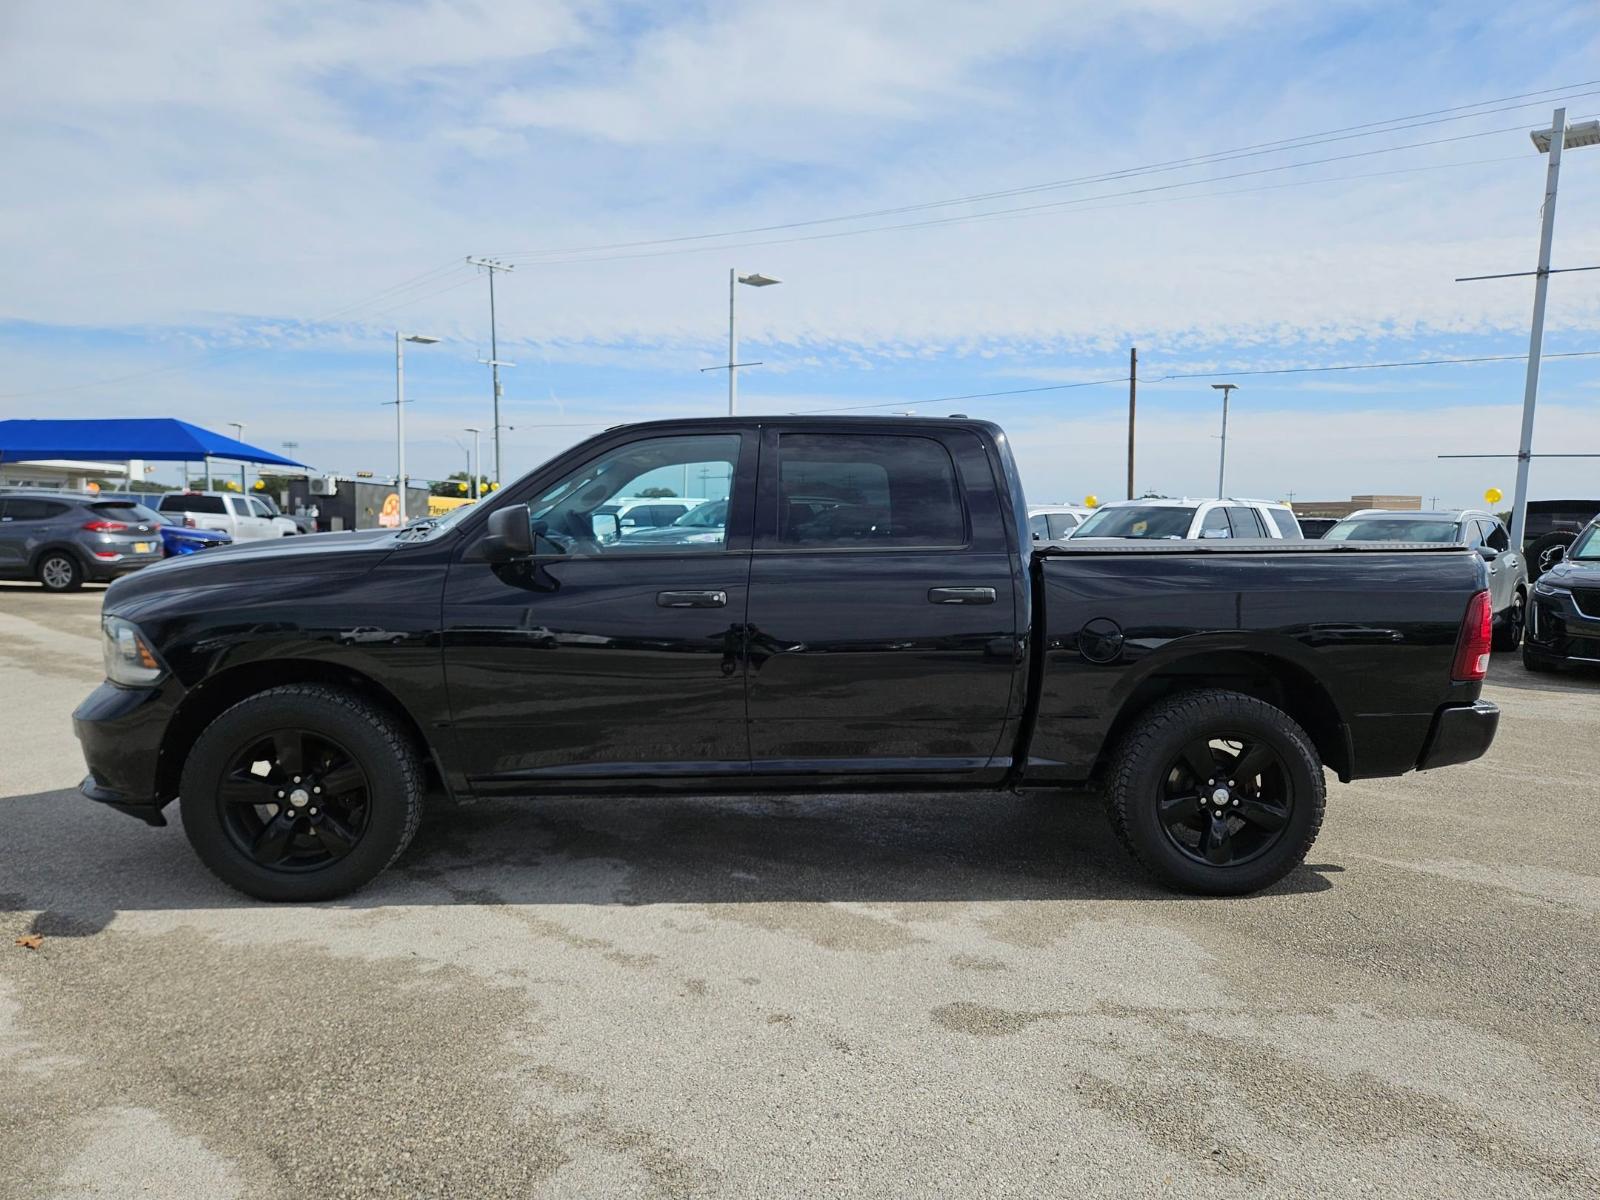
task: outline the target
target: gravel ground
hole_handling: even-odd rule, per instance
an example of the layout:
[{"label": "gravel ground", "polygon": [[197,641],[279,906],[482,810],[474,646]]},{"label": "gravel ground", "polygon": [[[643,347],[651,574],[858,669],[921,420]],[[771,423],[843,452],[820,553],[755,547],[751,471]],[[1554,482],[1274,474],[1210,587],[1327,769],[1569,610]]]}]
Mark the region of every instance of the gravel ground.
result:
[{"label": "gravel ground", "polygon": [[1500,739],[1486,760],[1434,774],[1335,788],[1312,862],[1266,894],[1232,901],[1175,897],[1148,886],[1115,846],[1093,796],[922,795],[496,803],[435,810],[398,867],[350,902],[301,908],[267,907],[227,891],[197,864],[179,828],[151,829],[76,796],[82,765],[67,715],[99,678],[98,592],[63,598],[0,584],[0,692],[8,714],[0,750],[0,1194],[6,1197],[671,1196],[1551,1196],[1600,1195],[1600,882],[1589,834],[1600,797],[1600,677],[1531,677],[1509,658],[1495,662],[1487,694],[1505,709]]}]

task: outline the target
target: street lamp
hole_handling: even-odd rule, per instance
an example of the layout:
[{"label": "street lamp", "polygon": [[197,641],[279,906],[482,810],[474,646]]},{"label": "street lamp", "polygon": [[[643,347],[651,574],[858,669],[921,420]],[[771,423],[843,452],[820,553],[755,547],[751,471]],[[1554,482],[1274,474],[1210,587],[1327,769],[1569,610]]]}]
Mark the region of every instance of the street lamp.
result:
[{"label": "street lamp", "polygon": [[[240,488],[241,494],[247,493],[246,478],[246,465],[241,459],[240,466]],[[242,443],[242,434],[246,424],[239,422],[228,422],[229,426],[235,429],[236,433],[235,440]]]},{"label": "street lamp", "polygon": [[1227,424],[1229,402],[1232,390],[1236,390],[1238,385],[1227,383],[1210,385],[1215,389],[1223,392],[1222,420],[1221,433],[1221,446],[1219,464],[1219,478],[1217,495],[1220,500],[1225,497],[1224,481],[1225,476]]},{"label": "street lamp", "polygon": [[464,431],[472,434],[474,438],[473,449],[469,467],[470,479],[470,495],[472,500],[476,501],[479,497],[479,461],[479,454],[481,429],[477,427],[466,427]]},{"label": "street lamp", "polygon": [[755,272],[745,275],[739,275],[736,269],[730,269],[729,276],[728,391],[728,412],[731,417],[736,414],[737,394],[737,370],[740,365],[761,365],[757,363],[739,364],[737,360],[736,299],[736,283],[759,288],[779,284],[781,280]]},{"label": "street lamp", "polygon": [[398,515],[401,528],[407,523],[407,497],[405,463],[404,407],[404,384],[403,343],[437,344],[441,339],[434,336],[418,334],[404,334],[397,330],[395,334],[396,376],[396,406],[397,470]]},{"label": "street lamp", "polygon": [[[1568,126],[1565,120],[1565,107],[1554,109],[1551,128],[1531,132],[1530,136],[1538,152],[1548,155],[1546,191],[1543,207],[1539,253],[1525,382],[1525,390],[1510,534],[1512,548],[1520,552],[1524,541],[1532,440],[1542,348],[1543,331],[1562,149],[1600,144],[1600,120],[1592,120]],[[1562,137],[1555,137],[1557,129],[1562,131]]]}]

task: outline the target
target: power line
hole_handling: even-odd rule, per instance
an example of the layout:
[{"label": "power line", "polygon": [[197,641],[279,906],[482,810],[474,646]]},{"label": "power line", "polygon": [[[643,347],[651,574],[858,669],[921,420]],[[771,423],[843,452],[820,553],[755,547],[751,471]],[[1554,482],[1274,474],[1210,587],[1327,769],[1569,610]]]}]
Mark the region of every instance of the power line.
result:
[{"label": "power line", "polygon": [[[1095,211],[1132,205],[1096,205],[1100,201],[1153,194],[1310,167],[1521,131],[1519,126],[1495,129],[1242,171],[1207,179],[1172,182],[1128,190],[975,213],[785,237],[662,250],[539,261],[537,266],[580,265],[605,262],[666,257],[860,236],[873,233],[971,223],[1012,216],[1075,208],[1081,211]],[[1455,163],[1403,169],[1422,170],[1469,164]],[[1207,198],[1205,192],[1183,198]],[[1339,177],[1319,182],[1340,182]]]},{"label": "power line", "polygon": [[1544,105],[1555,99],[1575,99],[1600,93],[1592,91],[1489,108],[1504,102],[1600,85],[1600,79],[1436,110],[1205,154],[1079,177],[874,210],[716,232],[553,249],[515,252],[504,257],[531,259],[703,241],[888,216],[1102,182],[1273,153],[1353,138],[1366,137]]},{"label": "power line", "polygon": [[[1232,370],[1223,369],[1201,372],[1170,374],[1149,380],[1140,379],[1141,383],[1158,384],[1171,381],[1195,378],[1215,378],[1227,376],[1275,375],[1418,367],[1442,365],[1457,365],[1526,360],[1527,354],[1514,355],[1482,356],[1373,363],[1364,363],[1292,368]],[[1544,358],[1574,358],[1600,356],[1600,349],[1543,355]]]}]

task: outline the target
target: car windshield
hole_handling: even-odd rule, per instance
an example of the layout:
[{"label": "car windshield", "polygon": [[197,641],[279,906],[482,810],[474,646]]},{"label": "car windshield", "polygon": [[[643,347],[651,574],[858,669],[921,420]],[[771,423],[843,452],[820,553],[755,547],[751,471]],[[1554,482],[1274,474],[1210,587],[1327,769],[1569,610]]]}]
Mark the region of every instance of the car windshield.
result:
[{"label": "car windshield", "polygon": [[1105,537],[1141,539],[1182,539],[1186,537],[1196,511],[1193,507],[1155,506],[1104,507],[1092,515],[1071,535],[1075,538]]},{"label": "car windshield", "polygon": [[1401,518],[1363,518],[1342,521],[1327,532],[1322,540],[1333,541],[1379,542],[1415,542],[1450,543],[1458,540],[1457,523],[1451,520],[1424,520]]},{"label": "car windshield", "polygon": [[672,524],[677,527],[700,528],[723,527],[726,523],[727,499],[705,502],[677,518]]},{"label": "car windshield", "polygon": [[1575,539],[1567,557],[1573,559],[1590,560],[1600,560],[1600,524],[1592,524]]},{"label": "car windshield", "polygon": [[138,503],[119,501],[93,503],[89,507],[97,514],[109,520],[133,523],[157,523],[161,520],[155,512]]}]

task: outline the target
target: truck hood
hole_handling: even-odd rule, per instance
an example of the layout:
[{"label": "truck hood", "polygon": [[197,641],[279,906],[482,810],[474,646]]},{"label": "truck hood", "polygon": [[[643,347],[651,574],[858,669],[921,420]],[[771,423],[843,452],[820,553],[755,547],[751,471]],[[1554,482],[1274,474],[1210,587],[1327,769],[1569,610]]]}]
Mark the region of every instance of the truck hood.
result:
[{"label": "truck hood", "polygon": [[241,541],[207,550],[204,554],[171,557],[116,580],[106,592],[103,611],[119,611],[148,597],[167,596],[180,591],[217,588],[291,578],[302,575],[343,576],[368,572],[395,549],[395,532],[382,529]]}]

